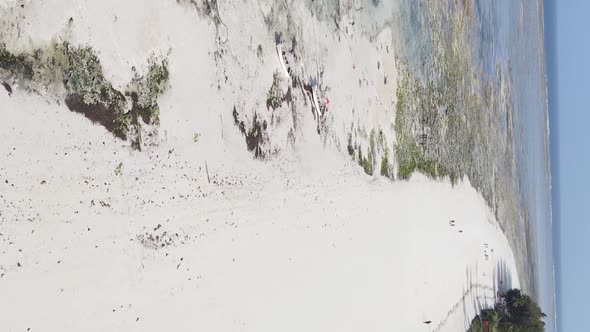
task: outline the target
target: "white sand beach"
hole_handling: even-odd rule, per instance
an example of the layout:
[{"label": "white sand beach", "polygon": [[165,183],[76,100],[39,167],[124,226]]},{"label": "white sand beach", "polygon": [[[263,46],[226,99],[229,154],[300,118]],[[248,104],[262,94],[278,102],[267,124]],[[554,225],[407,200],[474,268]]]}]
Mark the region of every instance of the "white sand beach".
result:
[{"label": "white sand beach", "polygon": [[[395,111],[396,67],[389,27],[369,38],[363,24],[349,25],[349,33],[332,31],[330,24],[317,20],[303,4],[293,3],[291,16],[298,17],[302,72],[311,72],[311,66],[323,67],[323,81],[331,102],[326,132],[317,133],[316,122],[303,93],[296,95],[293,106],[268,111],[265,103],[274,72],[280,70],[273,34],[263,23],[273,1],[220,1],[219,8],[225,27],[218,32],[225,45],[216,40],[216,29],[212,21],[199,15],[192,5],[171,0],[85,1],[2,1],[2,7],[23,14],[19,32],[4,42],[10,50],[23,50],[64,37],[74,44],[90,45],[97,51],[105,76],[119,89],[132,78],[131,66],[142,67],[150,54],[167,55],[170,66],[170,87],[159,100],[161,120],[156,134],[145,139],[142,151],[136,151],[102,127],[69,110],[58,97],[28,93],[17,88],[11,95],[0,90],[0,331],[464,331],[481,307],[493,304],[495,291],[519,286],[513,253],[489,206],[466,179],[453,187],[449,181],[433,181],[417,173],[408,181],[395,181],[379,176],[368,176],[345,151],[350,124],[391,128]],[[254,113],[273,124],[268,141],[271,156],[263,160],[254,159],[232,118],[234,106],[250,122]],[[357,11],[350,9],[342,21],[354,22]],[[263,51],[261,59],[256,53],[258,44]],[[396,140],[388,130],[388,143]]]}]

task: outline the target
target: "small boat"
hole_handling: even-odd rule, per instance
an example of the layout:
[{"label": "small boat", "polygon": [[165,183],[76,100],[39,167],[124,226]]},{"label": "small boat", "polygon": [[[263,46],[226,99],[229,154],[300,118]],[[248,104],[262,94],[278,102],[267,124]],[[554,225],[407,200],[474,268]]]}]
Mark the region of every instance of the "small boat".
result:
[{"label": "small boat", "polygon": [[282,44],[280,43],[276,45],[277,53],[281,66],[284,75],[291,81],[291,77],[290,73],[291,71],[289,66],[288,65],[287,54],[282,49]]},{"label": "small boat", "polygon": [[315,109],[316,113],[321,118],[323,115],[323,109],[321,108],[320,107],[319,99],[317,91],[317,86],[313,86],[312,89],[312,97],[313,105]]}]

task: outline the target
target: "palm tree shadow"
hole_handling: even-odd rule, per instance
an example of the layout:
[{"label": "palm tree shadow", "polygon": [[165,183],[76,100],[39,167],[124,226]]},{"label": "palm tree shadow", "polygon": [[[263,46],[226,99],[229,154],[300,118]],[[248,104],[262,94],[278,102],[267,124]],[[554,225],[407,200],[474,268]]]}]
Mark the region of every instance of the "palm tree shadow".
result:
[{"label": "palm tree shadow", "polygon": [[505,260],[501,259],[496,264],[494,271],[494,293],[496,296],[504,294],[509,290],[513,288],[512,285],[512,276],[510,271],[508,268]]}]

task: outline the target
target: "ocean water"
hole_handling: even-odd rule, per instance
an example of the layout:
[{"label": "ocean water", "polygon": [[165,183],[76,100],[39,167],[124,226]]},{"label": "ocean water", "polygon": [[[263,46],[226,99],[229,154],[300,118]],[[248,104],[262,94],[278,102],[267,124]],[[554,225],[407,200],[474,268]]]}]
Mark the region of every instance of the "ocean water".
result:
[{"label": "ocean water", "polygon": [[543,1],[523,1],[503,0],[497,1],[477,0],[475,9],[483,28],[479,31],[480,39],[485,46],[480,58],[483,66],[488,68],[493,61],[511,61],[512,101],[514,120],[514,139],[517,176],[517,190],[521,199],[520,206],[525,212],[525,234],[530,250],[528,259],[533,272],[532,289],[547,317],[547,331],[555,331],[555,289],[552,232],[551,187],[549,145],[549,132],[546,71],[544,49]]},{"label": "ocean water", "polygon": [[[470,59],[474,74],[473,90],[476,95],[492,95],[496,100],[492,102],[484,101],[482,112],[496,112],[500,114],[492,124],[497,135],[490,142],[498,147],[495,160],[478,163],[484,166],[470,173],[483,179],[469,179],[480,185],[480,189],[492,188],[493,194],[486,197],[489,203],[498,211],[497,215],[509,239],[517,257],[522,287],[537,300],[546,315],[546,331],[555,331],[555,290],[552,236],[551,185],[549,157],[549,132],[546,71],[544,49],[543,2],[539,0],[515,0],[417,1],[398,0],[394,22],[399,32],[396,41],[398,55],[407,61],[414,74],[426,82],[437,81],[436,67],[442,65],[437,62],[436,38],[453,38],[451,26],[457,23],[455,14],[463,10],[468,33]],[[496,197],[499,186],[485,183],[500,179],[507,182],[510,194]],[[490,157],[474,154],[468,157],[474,159]],[[497,171],[502,175],[498,178],[488,174]],[[436,34],[433,29],[447,29]],[[432,12],[432,3],[436,3],[436,11]]]}]

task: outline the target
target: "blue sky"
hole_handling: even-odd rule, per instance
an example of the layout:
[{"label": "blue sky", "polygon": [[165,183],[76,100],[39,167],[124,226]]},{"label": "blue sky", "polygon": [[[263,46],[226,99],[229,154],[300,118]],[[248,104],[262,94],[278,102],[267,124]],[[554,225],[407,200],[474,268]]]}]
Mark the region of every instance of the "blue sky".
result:
[{"label": "blue sky", "polygon": [[590,220],[587,215],[590,204],[590,138],[590,83],[590,41],[587,36],[590,31],[590,1],[582,0],[545,0],[546,43],[549,80],[549,102],[550,112],[554,221],[554,239],[556,259],[558,331],[588,331],[587,303],[590,298]]}]

